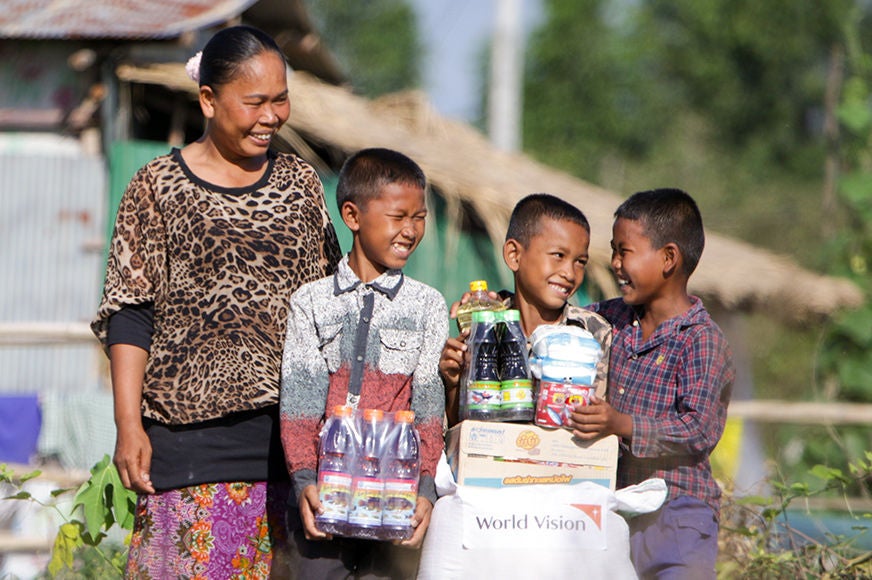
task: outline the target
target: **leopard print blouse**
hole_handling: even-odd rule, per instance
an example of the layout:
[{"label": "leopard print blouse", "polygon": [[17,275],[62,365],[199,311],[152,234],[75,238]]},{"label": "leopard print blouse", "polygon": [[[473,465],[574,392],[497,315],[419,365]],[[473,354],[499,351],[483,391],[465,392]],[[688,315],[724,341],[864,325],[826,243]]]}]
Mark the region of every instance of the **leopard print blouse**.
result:
[{"label": "leopard print blouse", "polygon": [[167,424],[190,424],[231,414],[278,403],[281,359],[291,293],[302,284],[331,274],[340,258],[338,242],[325,205],[323,187],[314,169],[294,155],[272,154],[266,173],[256,184],[245,188],[223,188],[205,182],[190,172],[177,149],[144,165],[131,181],[120,203],[110,249],[103,295],[92,329],[106,347],[108,317],[128,304],[154,303],[154,329],[142,395],[142,415]]}]

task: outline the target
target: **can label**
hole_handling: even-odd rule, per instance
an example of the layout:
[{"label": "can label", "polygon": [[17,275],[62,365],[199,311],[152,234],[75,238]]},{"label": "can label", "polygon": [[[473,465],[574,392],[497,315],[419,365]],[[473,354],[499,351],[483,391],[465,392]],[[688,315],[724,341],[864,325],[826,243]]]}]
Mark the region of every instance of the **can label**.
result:
[{"label": "can label", "polygon": [[595,393],[595,387],[588,385],[581,385],[570,383],[552,381],[544,379],[539,382],[539,392],[536,409],[535,420],[536,424],[548,427],[563,427],[568,424],[570,414],[577,405],[589,405],[591,396]]}]

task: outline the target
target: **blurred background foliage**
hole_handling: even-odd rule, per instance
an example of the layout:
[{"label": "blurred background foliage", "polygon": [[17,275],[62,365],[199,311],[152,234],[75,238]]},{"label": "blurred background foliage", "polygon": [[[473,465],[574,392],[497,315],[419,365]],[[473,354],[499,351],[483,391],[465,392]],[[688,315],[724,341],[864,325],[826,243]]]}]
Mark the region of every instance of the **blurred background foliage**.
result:
[{"label": "blurred background foliage", "polygon": [[421,77],[422,44],[417,33],[414,8],[406,0],[368,0],[364,2],[349,2],[342,0],[310,0],[310,10],[317,27],[326,40],[331,51],[335,54],[355,91],[365,96],[372,97],[419,86]]},{"label": "blurred background foliage", "polygon": [[[868,259],[872,252],[872,32],[870,0],[829,0],[825,2],[795,2],[791,0],[543,0],[543,20],[527,40],[523,95],[523,151],[545,163],[622,194],[662,186],[682,187],[698,200],[708,228],[793,257],[805,267],[824,273],[849,277],[870,293]],[[749,334],[753,338],[755,398],[770,399],[872,402],[872,301],[829,322],[787,328],[761,315],[748,316]],[[364,3],[312,0],[312,11],[358,92],[372,97],[396,90],[420,87],[422,50],[410,4],[401,0],[372,0]],[[868,428],[815,428],[778,425],[763,428],[768,455],[786,479],[803,480],[816,462],[841,468],[872,448],[872,434]],[[481,77],[486,80],[488,38],[482,42]],[[869,481],[849,491],[869,497]],[[483,105],[478,127],[485,127]]]}]

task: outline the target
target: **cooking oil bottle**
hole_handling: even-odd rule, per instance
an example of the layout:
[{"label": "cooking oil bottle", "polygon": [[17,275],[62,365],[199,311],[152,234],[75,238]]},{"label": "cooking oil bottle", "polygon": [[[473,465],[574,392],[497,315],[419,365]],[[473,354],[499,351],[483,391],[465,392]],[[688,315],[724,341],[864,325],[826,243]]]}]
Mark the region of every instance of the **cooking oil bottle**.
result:
[{"label": "cooking oil bottle", "polygon": [[486,310],[491,311],[500,311],[505,310],[505,306],[502,302],[492,299],[488,294],[488,288],[486,280],[476,280],[469,283],[471,297],[466,303],[460,305],[457,311],[456,318],[458,328],[461,333],[470,327],[472,314],[473,312]]}]

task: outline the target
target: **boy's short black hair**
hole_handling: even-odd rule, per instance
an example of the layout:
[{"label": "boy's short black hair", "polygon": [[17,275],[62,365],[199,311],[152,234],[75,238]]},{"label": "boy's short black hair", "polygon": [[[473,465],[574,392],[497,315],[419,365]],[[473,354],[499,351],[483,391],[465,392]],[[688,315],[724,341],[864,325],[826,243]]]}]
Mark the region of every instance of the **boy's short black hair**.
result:
[{"label": "boy's short black hair", "polygon": [[538,234],[542,219],[547,218],[555,220],[568,220],[584,228],[590,234],[590,228],[589,223],[583,212],[573,205],[553,195],[545,193],[535,193],[527,196],[518,201],[514,208],[510,218],[505,240],[514,239],[526,248],[533,237]]},{"label": "boy's short black hair", "polygon": [[426,178],[421,168],[412,159],[401,153],[387,148],[367,148],[356,152],[346,160],[340,171],[336,194],[338,206],[340,210],[345,202],[351,202],[361,208],[369,201],[378,197],[381,193],[383,187],[389,184],[398,183],[419,186],[423,192],[426,187]]},{"label": "boy's short black hair", "polygon": [[641,222],[646,236],[651,240],[653,248],[661,248],[671,242],[675,243],[682,253],[685,273],[689,277],[697,266],[705,246],[705,238],[701,214],[696,203],[690,195],[680,189],[670,188],[662,188],[635,193],[619,206],[614,215],[616,219],[621,218]]}]

